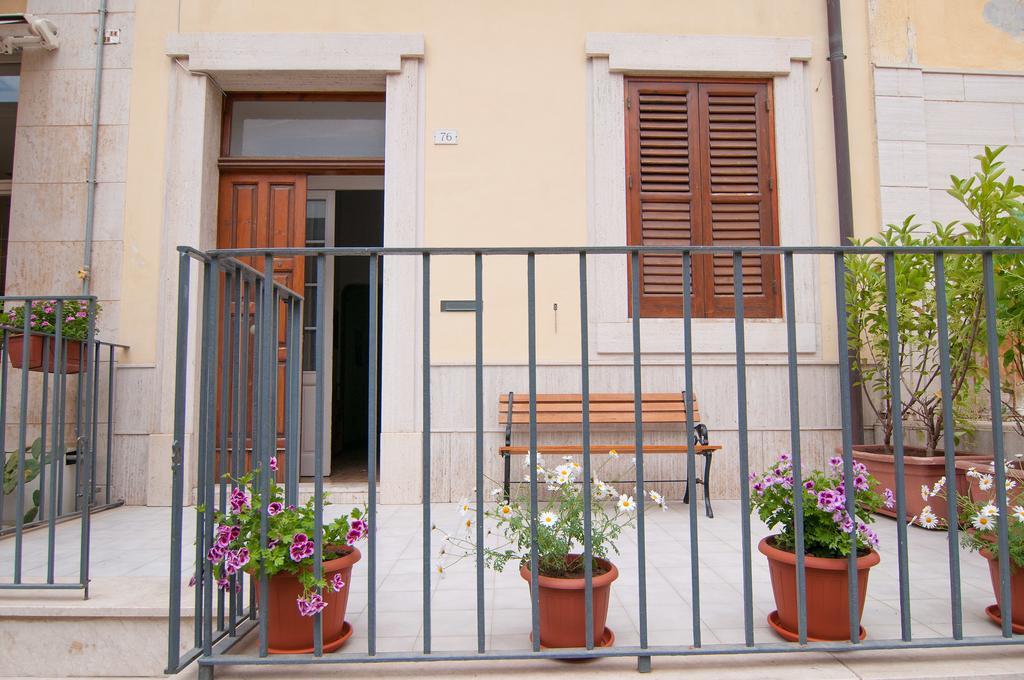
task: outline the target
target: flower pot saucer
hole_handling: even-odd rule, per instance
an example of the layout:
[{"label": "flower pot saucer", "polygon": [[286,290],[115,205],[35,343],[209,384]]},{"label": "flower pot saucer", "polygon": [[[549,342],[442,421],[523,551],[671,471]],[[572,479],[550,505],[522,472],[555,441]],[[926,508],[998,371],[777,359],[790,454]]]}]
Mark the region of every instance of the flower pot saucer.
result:
[{"label": "flower pot saucer", "polygon": [[[331,641],[325,640],[323,644],[323,652],[328,653],[336,651],[350,639],[353,633],[353,627],[348,621],[344,621],[341,633],[337,638]],[[293,649],[281,649],[269,647],[268,652],[272,654],[312,654],[315,649],[311,646],[307,648]]]},{"label": "flower pot saucer", "polygon": [[[779,617],[778,611],[774,610],[768,615],[767,620],[772,629],[781,637],[786,640],[792,642],[799,642],[799,636],[797,632],[790,631],[782,626]],[[835,642],[838,640],[828,640],[807,636],[807,642]],[[862,625],[860,628],[860,640],[866,639],[866,630]]]},{"label": "flower pot saucer", "polygon": [[[610,628],[605,627],[601,636],[595,640],[594,645],[595,649],[600,648],[604,648],[613,646],[615,639],[615,634]],[[598,657],[581,658],[577,657],[567,657],[556,660],[572,663],[584,663],[596,660]],[[565,648],[553,648],[540,645],[541,650],[547,651]],[[533,638],[531,633],[529,636],[531,643]]]},{"label": "flower pot saucer", "polygon": [[[990,619],[1001,627],[1003,622],[998,604],[992,604],[985,609],[985,613]],[[1012,623],[1012,632],[1015,634],[1024,634],[1024,625]]]}]

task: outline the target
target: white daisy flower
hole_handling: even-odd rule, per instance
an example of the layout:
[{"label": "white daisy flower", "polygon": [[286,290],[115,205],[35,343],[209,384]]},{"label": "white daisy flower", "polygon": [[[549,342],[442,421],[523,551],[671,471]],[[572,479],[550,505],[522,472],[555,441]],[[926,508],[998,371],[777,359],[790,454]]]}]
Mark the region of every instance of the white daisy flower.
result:
[{"label": "white daisy flower", "polygon": [[979,477],[979,481],[978,486],[980,490],[985,491],[990,490],[993,485],[993,479],[992,475],[988,474],[984,474]]},{"label": "white daisy flower", "polygon": [[931,496],[935,496],[939,494],[945,485],[946,483],[946,477],[942,476],[934,485],[931,491]]},{"label": "white daisy flower", "polygon": [[1021,523],[1024,523],[1024,506],[1020,505],[1013,506],[1012,512],[1013,516]]},{"label": "white daisy flower", "polygon": [[995,525],[995,520],[991,517],[979,514],[973,518],[972,523],[975,528],[981,531],[985,531],[992,530]]},{"label": "white daisy flower", "polygon": [[1008,493],[1012,491],[1017,485],[1017,483],[1013,480],[1008,479],[1007,481],[1006,479],[1006,490]]},{"label": "white daisy flower", "polygon": [[510,517],[513,513],[513,509],[508,503],[504,503],[498,507],[498,512],[499,516],[504,517]]},{"label": "white daisy flower", "polygon": [[548,527],[553,527],[557,523],[558,519],[557,515],[551,512],[544,512],[539,518],[542,525]]},{"label": "white daisy flower", "polygon": [[981,476],[975,467],[972,466],[967,471],[965,476],[973,478],[978,478]]},{"label": "white daisy flower", "polygon": [[620,494],[617,506],[620,512],[633,512],[635,509],[635,503],[633,497],[629,496],[626,494]]},{"label": "white daisy flower", "polygon": [[571,455],[567,455],[562,457],[562,460],[566,462],[571,462],[573,459]]},{"label": "white daisy flower", "polygon": [[648,494],[651,499],[656,505],[660,506],[663,510],[667,510],[667,503],[665,499],[661,494],[654,490],[649,490]]},{"label": "white daisy flower", "polygon": [[611,458],[617,458],[619,455],[617,451],[613,449],[612,449],[608,452],[608,456]]},{"label": "white daisy flower", "polygon": [[930,488],[926,485],[921,485],[921,494],[922,500],[927,501],[929,498]]},{"label": "white daisy flower", "polygon": [[502,489],[496,488],[494,488],[491,493],[491,495],[496,497],[502,495],[503,492]]},{"label": "white daisy flower", "polygon": [[465,516],[474,510],[473,509],[469,501],[464,498],[460,503],[459,508],[461,516]]},{"label": "white daisy flower", "polygon": [[932,512],[923,510],[918,519],[918,523],[923,527],[927,529],[933,529],[938,528],[939,524],[938,517]]},{"label": "white daisy flower", "polygon": [[999,514],[999,510],[994,504],[990,502],[981,508],[980,514],[989,517],[997,517]]}]

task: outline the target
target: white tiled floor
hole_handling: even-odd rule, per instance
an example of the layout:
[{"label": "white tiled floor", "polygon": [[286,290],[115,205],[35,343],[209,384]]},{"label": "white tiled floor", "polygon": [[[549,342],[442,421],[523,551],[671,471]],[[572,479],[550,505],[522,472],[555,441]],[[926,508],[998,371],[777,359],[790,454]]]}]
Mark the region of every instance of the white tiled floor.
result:
[{"label": "white tiled floor", "polygon": [[[691,569],[688,506],[676,502],[668,512],[648,512],[646,562],[649,643],[653,645],[692,643],[692,578],[699,575],[701,637],[704,644],[743,642],[741,523],[738,501],[715,501],[716,518],[707,519],[698,505],[698,570]],[[170,514],[168,509],[129,507],[104,512],[93,517],[92,567],[93,597],[87,604],[67,593],[38,598],[54,608],[110,607],[111,612],[136,607],[166,611]],[[420,506],[379,506],[377,633],[379,651],[414,651],[422,648],[422,558]],[[914,637],[950,636],[950,618],[946,533],[908,528],[912,624]],[[475,562],[466,559],[442,576],[431,574],[433,650],[472,650],[476,648]],[[529,645],[530,616],[528,586],[511,565],[503,573],[485,572],[486,643],[489,649],[526,649]],[[876,526],[882,539],[882,563],[871,572],[864,622],[871,640],[900,637],[896,522],[880,517]],[[626,531],[620,541],[621,555],[614,559],[620,571],[607,621],[619,644],[639,644],[638,575],[635,531]],[[994,601],[986,563],[980,556],[960,551],[965,635],[998,635],[998,629],[984,616],[984,608]],[[755,641],[779,641],[764,619],[774,607],[767,566],[755,545],[767,530],[753,517],[751,534]],[[363,544],[364,559],[355,569],[347,617],[357,631],[344,650],[349,653],[367,649],[367,560]],[[57,538],[58,578],[73,579],[77,572],[77,522],[60,525]],[[28,581],[45,576],[45,531],[24,536],[24,574]],[[453,505],[434,505],[432,511],[435,525],[454,530],[461,518]],[[192,574],[192,558],[188,553],[194,529],[192,510],[185,510],[184,581]],[[1,578],[9,581],[13,562],[13,539],[0,541]],[[0,591],[0,606],[31,603],[32,594]],[[431,569],[441,544],[437,533],[430,554]]]}]

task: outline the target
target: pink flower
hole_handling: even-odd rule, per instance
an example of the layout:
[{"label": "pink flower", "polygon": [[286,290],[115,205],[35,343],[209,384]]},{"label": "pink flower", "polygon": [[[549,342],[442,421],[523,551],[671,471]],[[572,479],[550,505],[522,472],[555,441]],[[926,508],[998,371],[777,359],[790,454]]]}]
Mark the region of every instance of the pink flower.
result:
[{"label": "pink flower", "polygon": [[239,514],[244,509],[249,509],[251,506],[249,496],[240,488],[235,488],[232,492],[230,498],[230,503],[232,514]]},{"label": "pink flower", "polygon": [[216,564],[220,562],[224,558],[225,552],[224,548],[214,544],[207,553],[207,558],[211,563]]},{"label": "pink flower", "polygon": [[296,562],[300,562],[305,559],[311,557],[314,553],[315,548],[313,542],[309,540],[305,534],[299,533],[294,536],[289,550],[291,559]]},{"label": "pink flower", "polygon": [[896,501],[892,490],[887,487],[884,491],[884,501],[886,509],[892,509],[895,505]]},{"label": "pink flower", "polygon": [[275,471],[279,470],[278,469],[278,462],[276,457],[271,457],[269,460],[269,466],[270,470]]},{"label": "pink flower", "polygon": [[275,516],[283,511],[283,507],[282,503],[278,502],[273,502],[268,505],[268,516]]},{"label": "pink flower", "polygon": [[311,617],[322,611],[327,605],[319,594],[313,594],[309,595],[308,599],[298,598],[296,601],[298,610],[301,616]]},{"label": "pink flower", "polygon": [[340,573],[335,573],[331,579],[330,584],[334,592],[338,592],[345,586],[345,582],[342,579]]},{"label": "pink flower", "polygon": [[225,570],[228,575],[234,574],[248,563],[250,557],[248,549],[243,547],[235,551],[227,551],[225,558]]}]

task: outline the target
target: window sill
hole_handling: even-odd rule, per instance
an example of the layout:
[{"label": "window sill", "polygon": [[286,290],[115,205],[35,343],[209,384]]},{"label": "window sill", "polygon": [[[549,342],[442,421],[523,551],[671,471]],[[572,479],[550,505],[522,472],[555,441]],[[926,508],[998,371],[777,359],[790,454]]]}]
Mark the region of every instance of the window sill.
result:
[{"label": "window sill", "polygon": [[[682,355],[684,350],[683,319],[649,319],[641,319],[641,354],[665,354]],[[698,354],[730,354],[736,352],[734,319],[693,319],[693,353]],[[783,319],[747,319],[745,323],[745,345],[747,354],[779,354],[787,352],[787,326]],[[632,320],[614,322],[598,322],[591,325],[594,336],[594,347],[597,355],[632,354]],[[796,322],[797,351],[804,354],[818,352],[817,324]]]}]

